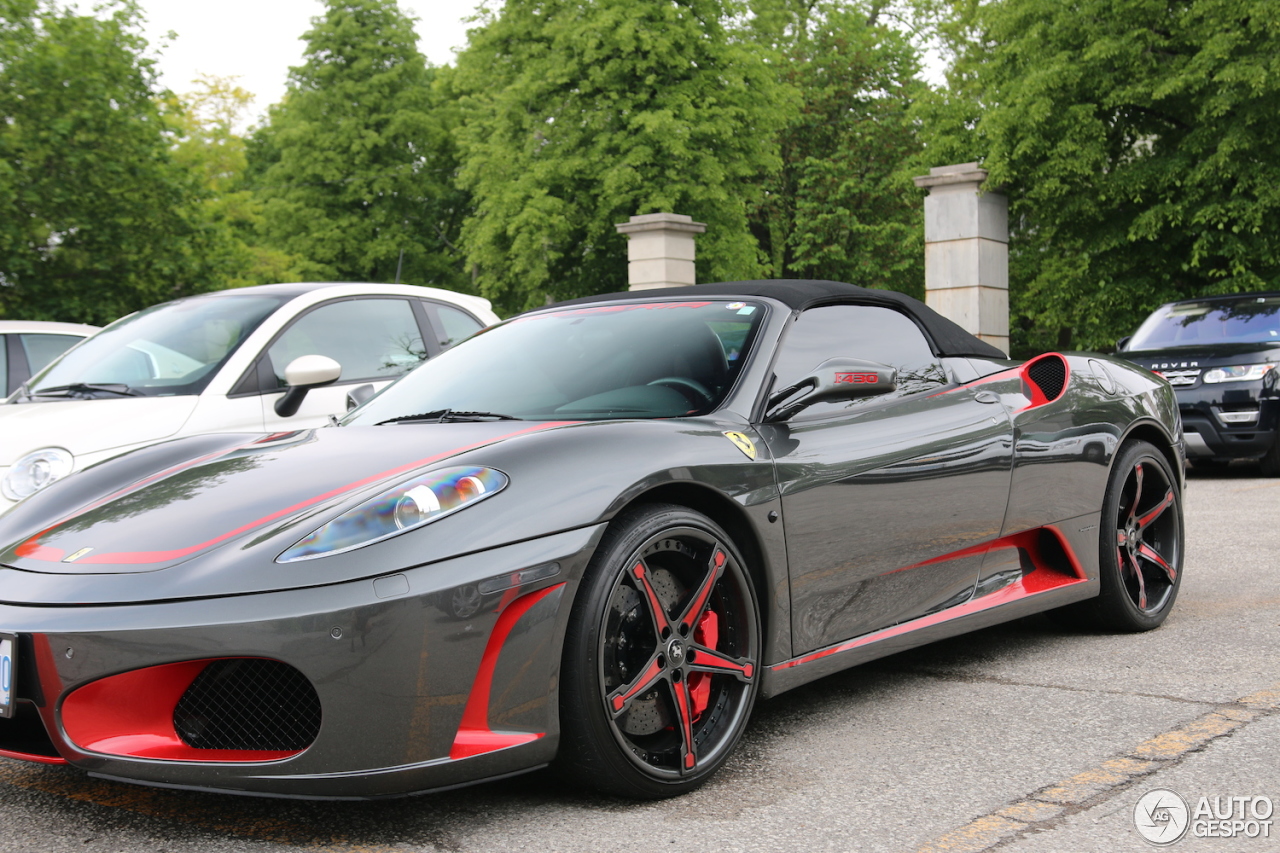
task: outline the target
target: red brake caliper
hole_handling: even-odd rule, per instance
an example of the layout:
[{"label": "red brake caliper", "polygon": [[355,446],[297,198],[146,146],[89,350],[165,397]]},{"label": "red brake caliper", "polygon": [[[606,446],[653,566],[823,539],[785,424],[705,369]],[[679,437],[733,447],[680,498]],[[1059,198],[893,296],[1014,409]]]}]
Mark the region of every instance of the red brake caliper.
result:
[{"label": "red brake caliper", "polygon": [[[709,704],[711,688],[711,673],[695,672],[688,675],[688,685],[693,706],[692,711],[694,720],[698,720]],[[718,642],[718,615],[709,608],[699,620],[694,631],[694,640],[699,644],[709,649],[716,649]]]}]

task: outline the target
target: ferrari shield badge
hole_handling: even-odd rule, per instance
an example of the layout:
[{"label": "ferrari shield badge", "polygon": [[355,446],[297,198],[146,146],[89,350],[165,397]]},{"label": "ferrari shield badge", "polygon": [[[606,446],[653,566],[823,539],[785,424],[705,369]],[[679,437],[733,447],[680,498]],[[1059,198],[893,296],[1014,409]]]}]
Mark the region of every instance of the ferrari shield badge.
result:
[{"label": "ferrari shield badge", "polygon": [[744,433],[727,431],[723,433],[726,437],[746,455],[749,459],[754,460],[757,454],[756,449],[752,441]]}]

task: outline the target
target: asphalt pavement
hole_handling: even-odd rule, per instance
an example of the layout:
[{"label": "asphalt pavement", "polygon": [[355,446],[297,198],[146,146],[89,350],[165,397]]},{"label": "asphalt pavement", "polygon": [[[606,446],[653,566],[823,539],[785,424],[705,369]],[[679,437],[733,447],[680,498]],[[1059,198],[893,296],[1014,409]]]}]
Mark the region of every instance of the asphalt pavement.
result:
[{"label": "asphalt pavement", "polygon": [[452,792],[378,803],[315,803],[158,790],[92,780],[77,771],[0,759],[0,851],[170,851],[540,851],[891,851],[895,853],[983,851],[1115,853],[1156,849],[1139,835],[1134,810],[1152,833],[1172,833],[1181,813],[1187,832],[1167,850],[1262,852],[1280,849],[1280,814],[1259,817],[1280,795],[1280,479],[1258,479],[1254,469],[1233,468],[1221,474],[1192,476],[1187,494],[1187,559],[1179,603],[1162,629],[1126,636],[1064,630],[1046,616],[1032,617],[855,668],[759,704],[744,741],[723,771],[701,790],[676,800],[636,804],[572,790],[545,771]]}]

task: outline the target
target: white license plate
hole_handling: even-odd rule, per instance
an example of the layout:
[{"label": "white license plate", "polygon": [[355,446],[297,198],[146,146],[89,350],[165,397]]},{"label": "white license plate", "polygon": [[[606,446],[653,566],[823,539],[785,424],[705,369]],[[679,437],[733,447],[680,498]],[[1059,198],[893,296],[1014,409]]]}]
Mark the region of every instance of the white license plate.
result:
[{"label": "white license plate", "polygon": [[17,656],[17,635],[0,633],[0,717],[9,718],[13,716],[14,706],[14,687],[16,680]]}]

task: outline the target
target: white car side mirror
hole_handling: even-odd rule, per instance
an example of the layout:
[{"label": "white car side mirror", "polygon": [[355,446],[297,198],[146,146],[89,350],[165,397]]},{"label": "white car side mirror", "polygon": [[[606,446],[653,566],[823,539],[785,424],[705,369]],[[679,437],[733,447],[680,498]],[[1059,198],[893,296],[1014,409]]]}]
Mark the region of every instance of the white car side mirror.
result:
[{"label": "white car side mirror", "polygon": [[288,364],[285,370],[285,380],[287,385],[292,388],[303,386],[315,387],[335,382],[340,378],[342,369],[340,364],[331,358],[320,355],[304,355],[295,359]]},{"label": "white car side mirror", "polygon": [[274,405],[275,413],[281,417],[290,417],[298,411],[308,391],[312,388],[330,384],[338,380],[341,375],[341,364],[328,357],[314,354],[301,356],[290,362],[285,369],[285,380],[288,390]]}]

